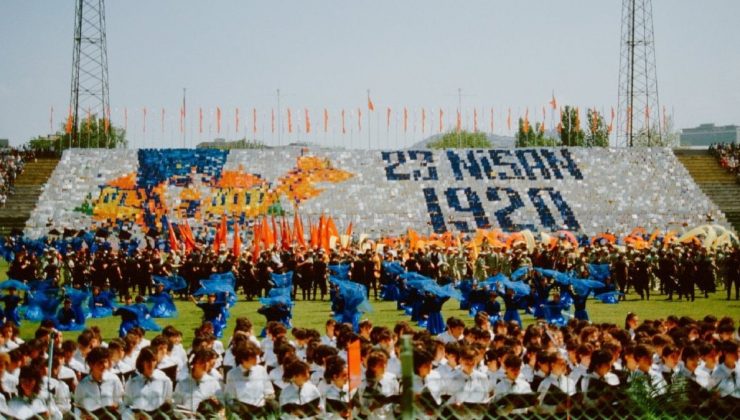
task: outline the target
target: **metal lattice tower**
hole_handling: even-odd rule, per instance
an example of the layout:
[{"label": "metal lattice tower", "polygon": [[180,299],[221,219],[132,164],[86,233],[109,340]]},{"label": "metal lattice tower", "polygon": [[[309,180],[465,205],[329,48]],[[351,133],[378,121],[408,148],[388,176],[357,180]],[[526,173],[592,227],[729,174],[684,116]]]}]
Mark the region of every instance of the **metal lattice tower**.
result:
[{"label": "metal lattice tower", "polygon": [[[72,125],[71,142],[78,141],[80,122],[85,120],[88,115],[109,121],[110,110],[107,59],[106,32],[104,0],[76,0],[75,24],[70,102]],[[107,147],[108,131],[109,127],[106,123],[104,127],[99,128],[105,132],[100,136],[95,136],[103,139],[104,144],[88,144],[88,146]]]},{"label": "metal lattice tower", "polygon": [[628,147],[639,145],[649,146],[659,141],[662,135],[661,131],[659,101],[652,12],[652,0],[623,0],[621,42],[617,129],[617,146]]}]

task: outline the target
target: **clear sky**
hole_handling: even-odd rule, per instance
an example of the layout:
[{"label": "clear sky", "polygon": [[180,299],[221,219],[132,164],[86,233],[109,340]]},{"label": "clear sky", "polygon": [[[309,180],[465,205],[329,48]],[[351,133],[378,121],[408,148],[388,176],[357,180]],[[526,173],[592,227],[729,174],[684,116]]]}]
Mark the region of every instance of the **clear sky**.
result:
[{"label": "clear sky", "polygon": [[[282,141],[307,139],[321,144],[368,145],[366,95],[369,88],[376,108],[369,121],[370,141],[374,148],[409,144],[437,130],[439,108],[445,109],[445,128],[455,123],[459,87],[462,91],[463,123],[472,129],[473,108],[479,113],[479,129],[488,131],[490,108],[494,109],[494,132],[507,135],[506,112],[511,107],[514,120],[528,108],[534,121],[554,92],[559,103],[608,110],[617,106],[621,0],[486,0],[260,1],[123,0],[106,2],[111,113],[114,124],[123,125],[123,112],[128,111],[128,137],[132,146],[170,147],[184,144],[178,118],[184,86],[187,90],[188,117],[184,145],[215,137],[252,137],[252,108],[258,111],[258,138],[274,145],[278,136],[271,132],[270,113],[276,106],[276,89],[281,89]],[[678,129],[706,122],[740,124],[740,0],[653,0],[660,101],[673,115]],[[72,0],[0,1],[0,136],[17,145],[36,135],[50,133],[50,107],[54,106],[54,129],[61,125],[69,104],[74,9]],[[215,107],[222,108],[222,133],[216,134]],[[287,107],[292,109],[293,134],[287,135]],[[305,134],[305,108],[309,111],[313,132]],[[330,114],[328,134],[323,132],[323,108]],[[409,126],[403,133],[403,107],[409,108]],[[340,110],[346,111],[346,134],[341,135]],[[363,110],[362,131],[358,133],[356,109]],[[198,108],[204,109],[203,133],[199,133]],[[240,109],[240,132],[235,134],[235,108]],[[143,133],[142,108],[148,109],[147,132]],[[426,112],[425,133],[421,134],[421,108]],[[390,130],[386,125],[386,108],[392,109]],[[164,134],[161,128],[161,108],[165,108]]]}]

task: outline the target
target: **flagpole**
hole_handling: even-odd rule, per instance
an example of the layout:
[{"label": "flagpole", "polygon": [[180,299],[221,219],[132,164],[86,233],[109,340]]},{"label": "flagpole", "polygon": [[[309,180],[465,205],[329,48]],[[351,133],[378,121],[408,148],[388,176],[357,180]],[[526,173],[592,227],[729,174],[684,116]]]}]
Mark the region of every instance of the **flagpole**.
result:
[{"label": "flagpole", "polygon": [[[371,150],[371,131],[370,127],[371,123],[370,115],[371,111],[368,106],[367,117],[367,123],[368,129],[367,127],[368,133],[368,150]],[[370,104],[370,91],[368,88],[367,93],[367,95],[368,105]]]},{"label": "flagpole", "polygon": [[182,112],[183,124],[182,122],[183,131],[182,129],[183,135],[183,148],[186,148],[186,118],[187,114],[186,109],[186,88],[183,88],[183,108]]},{"label": "flagpole", "polygon": [[277,92],[277,99],[278,127],[278,147],[281,143],[281,127],[282,129],[281,122],[281,118],[280,97],[280,90],[278,87]]}]

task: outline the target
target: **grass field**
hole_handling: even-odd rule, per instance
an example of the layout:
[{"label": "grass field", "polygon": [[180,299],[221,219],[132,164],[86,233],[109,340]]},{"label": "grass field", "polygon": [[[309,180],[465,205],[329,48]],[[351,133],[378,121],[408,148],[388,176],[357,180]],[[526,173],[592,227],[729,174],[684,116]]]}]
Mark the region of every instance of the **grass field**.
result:
[{"label": "grass field", "polygon": [[[662,296],[655,296],[651,301],[641,301],[637,295],[627,295],[627,301],[612,306],[590,299],[587,308],[593,323],[609,322],[621,325],[627,312],[635,312],[643,319],[665,318],[670,315],[687,316],[698,318],[711,314],[719,317],[728,316],[740,321],[740,301],[727,301],[725,291],[721,290],[707,298],[697,296],[696,302],[666,302]],[[322,333],[324,324],[330,315],[330,302],[326,301],[297,301],[293,311],[293,326],[318,329]],[[158,319],[157,323],[162,326],[170,324],[174,325],[183,332],[186,345],[192,340],[194,330],[201,322],[201,311],[188,301],[176,301],[180,316],[169,319]],[[365,315],[375,325],[393,326],[396,322],[411,319],[402,312],[396,309],[396,303],[370,300],[374,311]],[[240,300],[231,310],[231,315],[225,337],[233,328],[236,317],[247,316],[255,326],[255,333],[259,333],[264,324],[264,317],[256,312],[260,305],[257,301],[247,302],[240,295]],[[87,325],[99,325],[106,340],[117,336],[120,317],[111,317],[102,319],[88,320]],[[459,310],[459,302],[450,299],[443,307],[443,317],[456,316],[473,323],[466,311]],[[21,327],[21,334],[24,339],[32,338],[38,324],[24,321]],[[0,280],[4,280],[8,264],[0,262]],[[530,316],[522,315],[524,323],[529,324],[535,320]],[[76,338],[77,332],[69,332],[66,338]],[[148,332],[149,338],[157,334],[154,332]]]}]

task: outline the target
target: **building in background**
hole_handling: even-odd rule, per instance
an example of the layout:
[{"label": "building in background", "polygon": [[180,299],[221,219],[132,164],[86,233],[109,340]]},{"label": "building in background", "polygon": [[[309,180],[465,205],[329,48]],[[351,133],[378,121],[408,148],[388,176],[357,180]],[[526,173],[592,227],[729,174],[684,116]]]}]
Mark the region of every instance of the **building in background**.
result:
[{"label": "building in background", "polygon": [[711,122],[706,124],[702,124],[697,127],[693,128],[682,129],[680,137],[680,146],[708,146],[715,143],[740,143],[740,126],[735,125],[717,126]]}]

